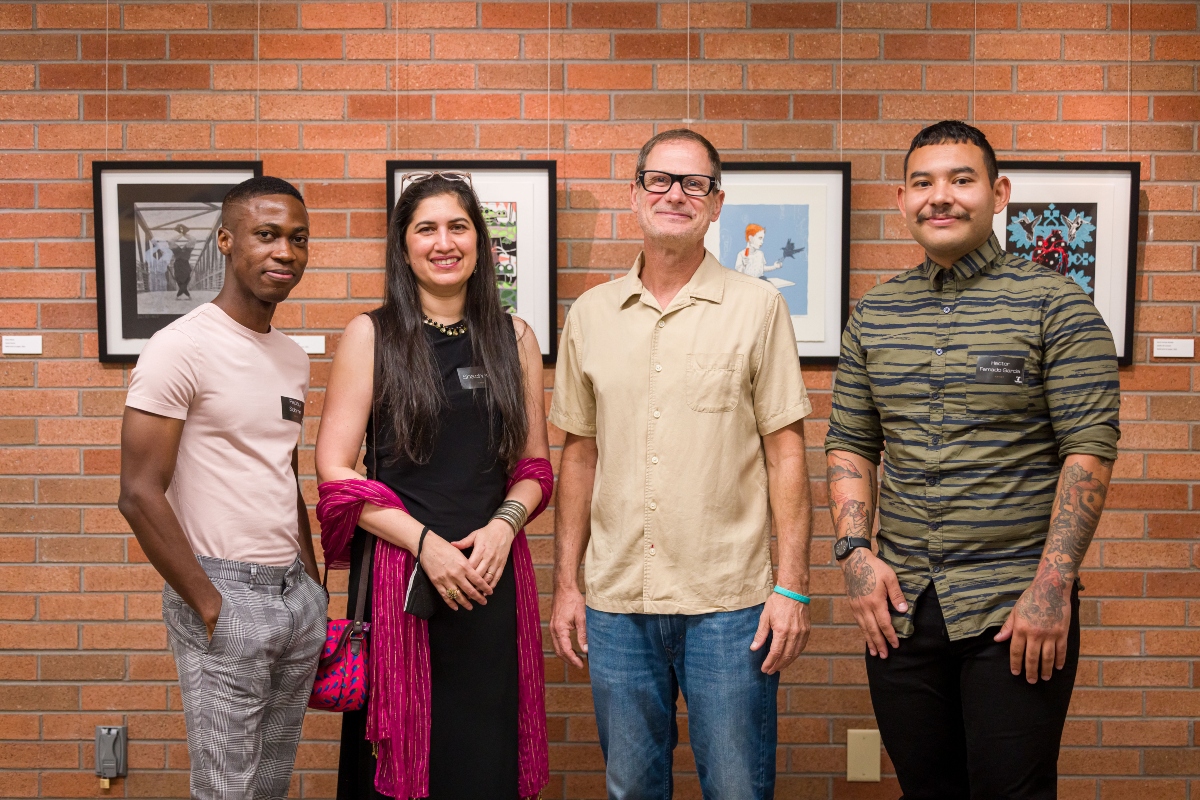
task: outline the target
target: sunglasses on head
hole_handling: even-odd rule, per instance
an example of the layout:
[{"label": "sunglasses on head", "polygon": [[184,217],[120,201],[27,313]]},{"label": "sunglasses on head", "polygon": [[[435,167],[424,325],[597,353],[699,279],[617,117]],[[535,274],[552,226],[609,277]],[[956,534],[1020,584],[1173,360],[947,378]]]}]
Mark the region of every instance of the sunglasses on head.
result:
[{"label": "sunglasses on head", "polygon": [[427,170],[406,173],[401,176],[400,180],[401,192],[403,192],[407,185],[415,184],[437,176],[445,179],[464,182],[473,189],[472,179],[470,173],[454,171],[445,171]]}]

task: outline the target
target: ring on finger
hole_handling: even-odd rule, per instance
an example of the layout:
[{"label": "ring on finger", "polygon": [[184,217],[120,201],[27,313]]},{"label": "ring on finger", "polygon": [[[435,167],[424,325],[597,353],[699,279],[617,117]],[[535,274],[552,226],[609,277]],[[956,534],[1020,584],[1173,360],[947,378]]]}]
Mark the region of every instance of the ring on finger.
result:
[{"label": "ring on finger", "polygon": [[453,588],[448,589],[446,594],[448,599],[453,602],[457,600],[459,594],[457,589],[452,587]]}]

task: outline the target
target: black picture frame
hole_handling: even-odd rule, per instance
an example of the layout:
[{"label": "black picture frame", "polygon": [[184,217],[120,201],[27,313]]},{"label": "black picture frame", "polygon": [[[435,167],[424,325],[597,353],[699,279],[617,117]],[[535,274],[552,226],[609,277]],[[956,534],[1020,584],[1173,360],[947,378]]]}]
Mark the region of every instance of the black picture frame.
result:
[{"label": "black picture frame", "polygon": [[[850,241],[852,166],[848,161],[816,162],[755,162],[722,162],[722,188],[727,195],[720,219],[710,227],[705,246],[728,268],[735,269],[740,264],[723,251],[739,228],[746,237],[741,217],[751,218],[748,214],[736,214],[740,186],[745,188],[747,199],[762,196],[766,189],[797,187],[796,195],[802,194],[801,189],[824,189],[831,194],[817,216],[824,215],[821,238],[824,267],[819,275],[823,283],[818,297],[814,296],[811,267],[806,258],[805,290],[808,301],[821,301],[820,339],[806,338],[814,335],[816,326],[803,324],[804,315],[793,314],[793,323],[796,328],[798,355],[802,364],[836,365],[839,357],[841,335],[849,319],[850,297]],[[764,274],[759,276],[777,285],[781,282],[793,284],[780,288],[793,313],[797,307],[788,293],[796,283],[779,279],[773,280]],[[792,238],[785,237],[786,241],[777,264],[785,263],[795,250]],[[805,220],[809,246],[815,241],[806,215]],[[768,199],[762,205],[778,204],[776,200]],[[762,185],[769,180],[775,185],[770,187]],[[761,249],[767,249],[765,238]]]},{"label": "black picture frame", "polygon": [[[215,250],[214,219],[218,225],[220,202],[226,192],[240,182],[263,174],[262,161],[98,161],[92,163],[98,340],[98,358],[102,363],[135,363],[143,345],[156,332],[211,297],[217,269],[223,282],[223,260]],[[207,235],[202,243],[194,243],[184,222],[201,220]],[[155,238],[155,231],[175,220],[178,237],[171,242]],[[162,272],[151,277],[146,263],[153,249],[155,273]],[[146,215],[153,213],[160,224],[147,224]],[[164,283],[156,289],[154,280]]]},{"label": "black picture frame", "polygon": [[[528,173],[529,185],[525,193],[533,192],[534,220],[533,246],[543,242],[544,252],[540,257],[535,249],[534,264],[528,271],[521,270],[522,260],[518,260],[515,269],[517,301],[505,305],[519,314],[533,328],[541,348],[544,365],[556,363],[558,349],[557,312],[557,162],[553,160],[388,160],[386,164],[387,204],[389,219],[401,192],[401,177],[407,172],[444,171],[470,173],[474,187],[482,203],[507,203],[494,193],[495,183],[506,173]],[[519,299],[524,280],[529,280],[531,275],[534,281],[544,281],[543,287],[535,287],[528,308]],[[538,196],[545,202],[543,219],[544,237],[538,227],[538,216],[543,210],[537,208]],[[511,244],[515,253],[519,244],[514,239]],[[494,181],[482,180],[490,174]],[[519,224],[515,235],[521,234]]]},{"label": "black picture frame", "polygon": [[[993,226],[1001,245],[1072,276],[1092,298],[1113,334],[1119,367],[1133,363],[1135,309],[1136,305],[1138,226],[1141,163],[1137,162],[999,160],[999,173],[1013,183],[1013,197]],[[1092,228],[1087,243],[1075,238],[1079,233],[1042,219],[1047,212],[1060,221],[1086,220],[1082,229]],[[1050,240],[1053,230],[1074,240],[1061,247],[1059,241],[1039,247],[1035,227]],[[1017,243],[1017,216],[1028,224]],[[1073,269],[1074,260],[1091,255],[1092,260]],[[1064,202],[1078,205],[1062,216]],[[1069,252],[1074,243],[1079,242],[1081,253]],[[1101,231],[1102,226],[1111,226],[1111,231]],[[1084,216],[1089,209],[1095,218]]]}]

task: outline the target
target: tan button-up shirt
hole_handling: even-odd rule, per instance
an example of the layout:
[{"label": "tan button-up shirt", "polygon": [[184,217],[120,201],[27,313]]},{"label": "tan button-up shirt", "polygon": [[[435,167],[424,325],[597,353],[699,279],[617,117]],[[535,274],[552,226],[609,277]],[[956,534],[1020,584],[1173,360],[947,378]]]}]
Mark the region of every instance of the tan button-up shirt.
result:
[{"label": "tan button-up shirt", "polygon": [[617,613],[702,613],[742,609],[765,601],[774,586],[769,544],[771,522],[762,438],[810,414],[787,303],[770,283],[726,269],[709,252],[695,274],[664,310],[641,282],[642,255],[625,277],[587,291],[574,303],[566,320],[559,353],[550,422],[569,433],[597,438],[598,458],[591,510],[591,533],[586,555],[586,603],[595,610]]}]

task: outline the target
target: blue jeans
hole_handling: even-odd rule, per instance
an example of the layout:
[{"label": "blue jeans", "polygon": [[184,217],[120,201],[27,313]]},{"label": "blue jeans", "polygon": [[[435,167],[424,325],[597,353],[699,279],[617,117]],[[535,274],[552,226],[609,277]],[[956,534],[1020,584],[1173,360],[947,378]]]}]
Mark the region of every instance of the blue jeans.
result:
[{"label": "blue jeans", "polygon": [[774,795],[777,730],[776,695],[780,676],[761,673],[770,641],[756,652],[750,650],[763,605],[735,611],[692,615],[612,614],[587,608],[588,660],[600,741],[607,765],[606,781],[609,800],[669,800],[672,795],[672,754],[678,739],[675,702],[681,689],[687,705],[690,738],[703,795],[708,800],[769,800]]}]

